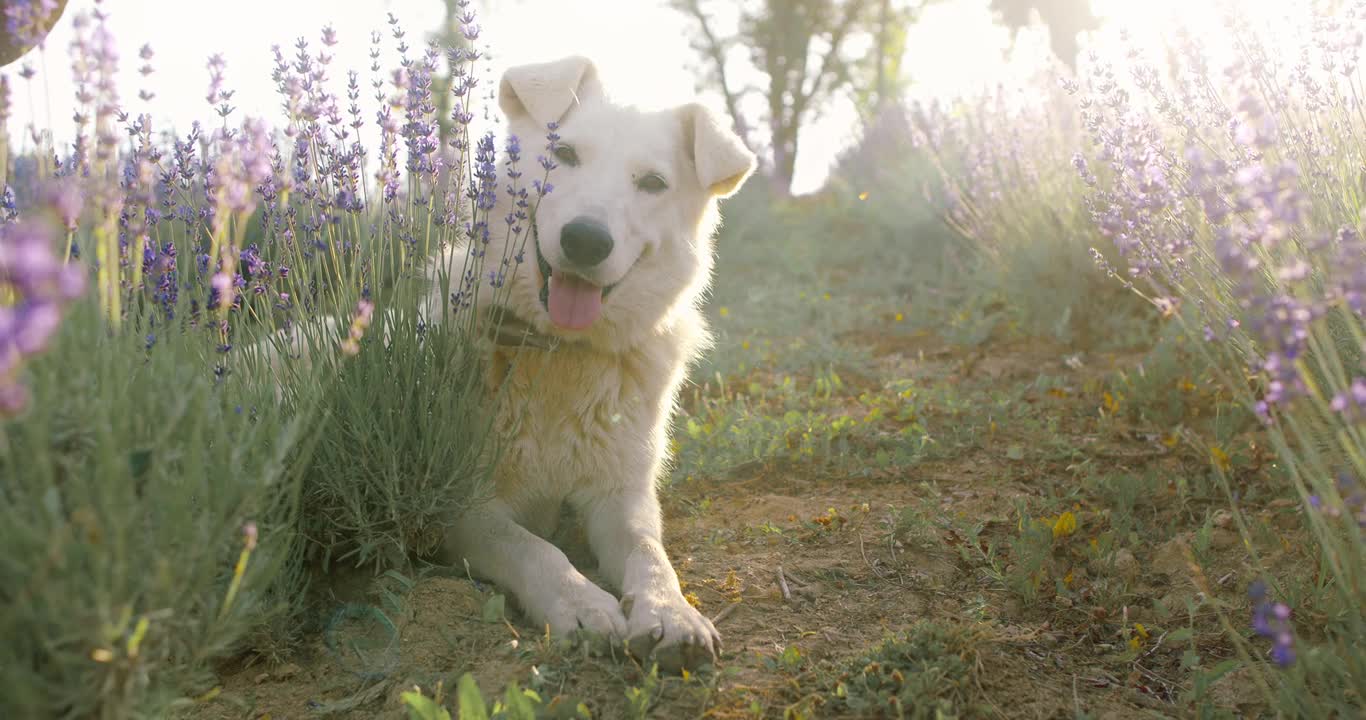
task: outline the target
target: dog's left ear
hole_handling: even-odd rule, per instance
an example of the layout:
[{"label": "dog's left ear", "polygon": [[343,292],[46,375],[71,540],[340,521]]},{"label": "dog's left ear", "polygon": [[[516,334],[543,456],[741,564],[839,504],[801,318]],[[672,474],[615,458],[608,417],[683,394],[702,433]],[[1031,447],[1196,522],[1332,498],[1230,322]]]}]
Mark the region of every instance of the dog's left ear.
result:
[{"label": "dog's left ear", "polygon": [[698,177],[702,186],[718,197],[727,197],[735,193],[757,166],[755,155],[746,147],[738,135],[723,124],[716,114],[701,104],[691,103],[680,108],[683,114],[685,133],[690,133],[692,154]]},{"label": "dog's left ear", "polygon": [[574,105],[602,92],[595,66],[587,57],[571,56],[557,61],[516,66],[506,70],[501,81],[499,91],[499,106],[508,117],[526,114],[537,124],[543,126],[560,121]]}]

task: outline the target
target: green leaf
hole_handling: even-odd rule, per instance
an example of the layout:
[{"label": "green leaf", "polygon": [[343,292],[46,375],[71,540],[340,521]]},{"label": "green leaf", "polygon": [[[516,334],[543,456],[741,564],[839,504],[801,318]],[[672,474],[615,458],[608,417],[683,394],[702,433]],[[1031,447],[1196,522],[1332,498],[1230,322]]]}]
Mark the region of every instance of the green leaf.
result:
[{"label": "green leaf", "polygon": [[1024,450],[1022,446],[1017,444],[1015,444],[1008,447],[1006,454],[1007,458],[1011,460],[1023,460],[1025,456]]},{"label": "green leaf", "polygon": [[152,455],[152,450],[148,449],[139,449],[129,452],[129,465],[131,473],[134,478],[141,478],[147,472],[151,465]]},{"label": "green leaf", "polygon": [[1188,627],[1175,630],[1168,635],[1168,640],[1173,643],[1177,643],[1189,641],[1193,636],[1193,630]]},{"label": "green leaf", "polygon": [[481,614],[483,621],[487,623],[497,623],[503,621],[505,614],[505,597],[501,594],[495,594],[487,600],[483,606]]},{"label": "green leaf", "polygon": [[410,720],[451,720],[451,716],[447,710],[432,699],[427,697],[419,690],[404,691],[401,695],[402,702],[408,707],[408,713]]},{"label": "green leaf", "polygon": [[409,578],[396,570],[390,569],[381,575],[381,577],[388,577],[393,579],[403,586],[406,592],[412,590],[416,583],[413,579]]},{"label": "green leaf", "polygon": [[519,689],[515,683],[510,683],[504,695],[505,717],[509,720],[536,720],[535,706],[540,702],[534,702],[531,696]]},{"label": "green leaf", "polygon": [[1211,684],[1241,666],[1242,662],[1237,659],[1230,659],[1217,664],[1206,676],[1206,681]]},{"label": "green leaf", "polygon": [[465,673],[459,680],[457,686],[457,697],[460,720],[488,720],[487,709],[477,684],[471,674]]}]

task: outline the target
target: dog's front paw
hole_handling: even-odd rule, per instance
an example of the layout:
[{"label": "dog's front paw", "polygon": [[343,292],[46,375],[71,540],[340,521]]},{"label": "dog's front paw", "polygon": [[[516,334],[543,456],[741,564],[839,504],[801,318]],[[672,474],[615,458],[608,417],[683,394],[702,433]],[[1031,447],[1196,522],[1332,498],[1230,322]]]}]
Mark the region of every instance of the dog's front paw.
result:
[{"label": "dog's front paw", "polygon": [[600,645],[616,644],[626,637],[627,621],[617,601],[613,596],[585,578],[580,578],[568,583],[549,597],[541,598],[545,609],[541,612],[531,614],[548,627],[552,635],[563,638],[576,638],[586,636]]},{"label": "dog's front paw", "polygon": [[668,672],[677,672],[682,669],[695,669],[714,660],[720,649],[720,637],[711,621],[688,603],[680,592],[668,593],[629,593],[622,598],[621,607],[627,618],[627,646],[632,655],[643,661],[652,655],[661,668]]}]

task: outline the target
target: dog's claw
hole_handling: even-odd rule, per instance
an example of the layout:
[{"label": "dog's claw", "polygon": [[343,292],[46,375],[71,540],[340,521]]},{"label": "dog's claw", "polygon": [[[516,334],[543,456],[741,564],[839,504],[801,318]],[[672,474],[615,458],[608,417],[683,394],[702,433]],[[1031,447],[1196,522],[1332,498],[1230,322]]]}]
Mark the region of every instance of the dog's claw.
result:
[{"label": "dog's claw", "polygon": [[632,613],[628,615],[629,637],[627,647],[630,653],[645,665],[652,658],[665,672],[676,673],[683,669],[695,669],[716,659],[719,637],[711,623],[681,597],[655,597],[647,595],[633,597],[631,605]]},{"label": "dog's claw", "polygon": [[627,643],[627,648],[630,654],[643,662],[647,658],[651,655],[658,643],[659,638],[662,637],[662,628],[658,628],[660,634],[650,633],[637,635],[629,639]]}]

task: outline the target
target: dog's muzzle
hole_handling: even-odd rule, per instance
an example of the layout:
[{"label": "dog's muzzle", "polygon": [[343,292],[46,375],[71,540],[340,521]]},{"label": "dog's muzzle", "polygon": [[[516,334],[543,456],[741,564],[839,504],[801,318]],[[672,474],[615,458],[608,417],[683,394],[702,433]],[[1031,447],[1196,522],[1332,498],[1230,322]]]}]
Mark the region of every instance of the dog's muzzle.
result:
[{"label": "dog's muzzle", "polygon": [[[540,274],[540,284],[538,298],[543,308],[549,313],[549,299],[550,279],[553,272],[552,267],[542,252],[539,236],[539,226],[533,218],[530,224],[537,266]],[[621,281],[602,287],[602,297],[604,301],[611,292]]]}]

